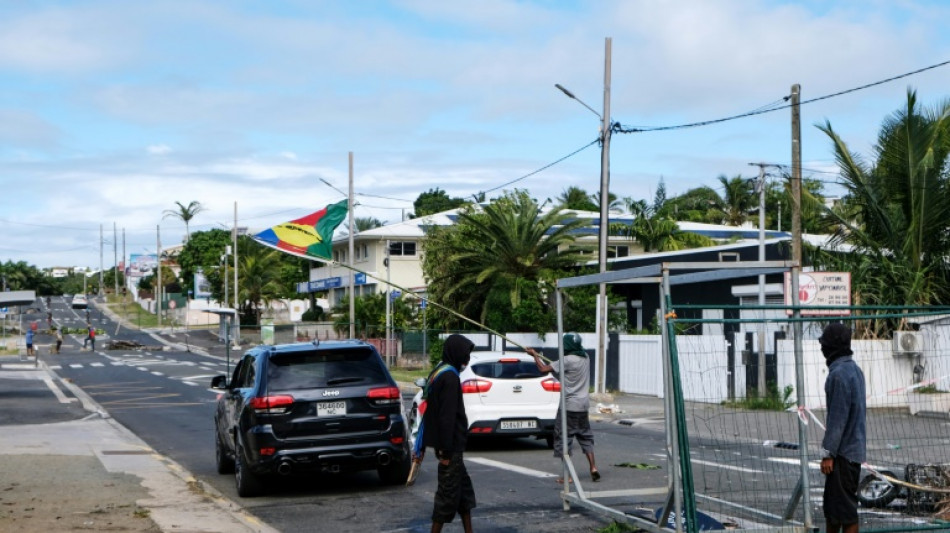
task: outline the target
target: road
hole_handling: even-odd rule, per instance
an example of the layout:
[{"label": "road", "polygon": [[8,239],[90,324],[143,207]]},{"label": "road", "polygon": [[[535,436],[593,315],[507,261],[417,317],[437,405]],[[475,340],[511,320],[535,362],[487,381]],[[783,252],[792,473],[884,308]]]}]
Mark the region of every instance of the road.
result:
[{"label": "road", "polygon": [[[212,419],[216,393],[208,387],[213,376],[228,372],[228,361],[192,351],[138,350],[104,350],[110,339],[133,340],[149,347],[160,344],[148,334],[119,327],[104,314],[92,309],[88,315],[94,325],[108,333],[97,338],[97,351],[81,351],[83,335],[67,335],[61,355],[41,355],[54,372],[78,385],[121,423],[159,452],[167,456],[274,528],[284,531],[311,530],[316,520],[324,531],[428,531],[435,481],[436,460],[428,458],[414,487],[382,486],[374,472],[285,478],[268,495],[256,498],[237,497],[232,476],[221,476],[215,472]],[[471,440],[465,458],[477,492],[478,506],[473,516],[477,531],[596,531],[610,522],[580,507],[563,512],[557,482],[560,466],[542,441],[529,439],[497,440]],[[594,485],[585,474],[582,478],[586,490],[610,491],[666,486],[665,441],[662,420],[645,420],[631,425],[595,421],[598,466],[603,475],[602,481]],[[736,481],[741,474],[741,464],[732,459],[730,464],[701,464],[703,488]],[[617,497],[597,501],[634,513],[649,513],[662,503],[662,495],[643,497]],[[52,307],[56,324],[77,329],[85,324],[86,312],[72,309],[62,299],[54,298]],[[750,469],[763,458],[747,453],[741,460]],[[577,453],[576,468],[586,473],[586,461]],[[45,304],[36,315],[45,323]]]}]

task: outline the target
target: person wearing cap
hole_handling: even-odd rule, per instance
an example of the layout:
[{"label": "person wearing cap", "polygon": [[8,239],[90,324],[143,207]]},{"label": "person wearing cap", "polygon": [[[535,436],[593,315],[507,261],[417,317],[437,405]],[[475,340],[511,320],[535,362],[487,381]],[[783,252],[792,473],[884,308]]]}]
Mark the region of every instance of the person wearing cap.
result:
[{"label": "person wearing cap", "polygon": [[825,433],[822,444],[821,472],[827,476],[824,489],[823,504],[827,533],[857,533],[859,529],[857,509],[857,491],[862,463],[866,460],[866,390],[864,374],[852,357],[850,327],[840,323],[834,323],[825,327],[819,341],[828,369],[825,387],[827,412]]},{"label": "person wearing cap", "polygon": [[[565,390],[565,403],[567,426],[568,455],[570,455],[575,437],[589,463],[591,478],[595,482],[600,480],[601,476],[596,466],[594,454],[594,438],[589,419],[590,399],[589,391],[590,383],[590,364],[587,354],[582,345],[581,338],[577,333],[568,333],[563,336],[564,354],[563,360],[554,361],[550,364],[544,363],[536,351],[528,347],[527,353],[533,356],[538,370],[543,373],[553,372],[557,374]],[[561,432],[561,411],[559,407],[554,428],[554,457],[563,458],[563,446]]]}]

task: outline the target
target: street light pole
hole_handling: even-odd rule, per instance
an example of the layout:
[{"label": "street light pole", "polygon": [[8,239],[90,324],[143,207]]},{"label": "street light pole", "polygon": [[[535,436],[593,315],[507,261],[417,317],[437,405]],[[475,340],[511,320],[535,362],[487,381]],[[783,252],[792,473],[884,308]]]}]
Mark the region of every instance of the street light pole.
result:
[{"label": "street light pole", "polygon": [[[607,37],[605,41],[605,58],[603,114],[599,113],[561,85],[555,84],[556,88],[570,98],[575,100],[600,118],[601,122],[600,135],[601,145],[600,218],[598,236],[598,251],[599,273],[607,272],[607,255],[609,232],[609,156],[611,133],[610,109],[611,61],[612,38]],[[598,341],[595,381],[595,392],[602,393],[606,392],[606,342],[609,308],[607,300],[605,283],[600,283],[597,302],[596,325]]]}]

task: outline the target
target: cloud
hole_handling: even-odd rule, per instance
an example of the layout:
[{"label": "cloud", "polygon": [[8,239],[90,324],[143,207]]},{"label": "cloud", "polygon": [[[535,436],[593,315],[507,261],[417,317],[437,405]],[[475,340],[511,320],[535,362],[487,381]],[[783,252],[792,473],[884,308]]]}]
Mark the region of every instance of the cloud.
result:
[{"label": "cloud", "polygon": [[147,152],[151,155],[165,155],[171,153],[172,151],[171,147],[163,144],[157,145],[151,145],[147,147]]}]

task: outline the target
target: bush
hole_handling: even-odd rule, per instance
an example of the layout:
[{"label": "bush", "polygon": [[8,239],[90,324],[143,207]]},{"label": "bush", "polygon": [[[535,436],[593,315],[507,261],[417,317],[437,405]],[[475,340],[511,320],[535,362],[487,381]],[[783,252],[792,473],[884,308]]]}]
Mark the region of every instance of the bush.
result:
[{"label": "bush", "polygon": [[314,322],[323,320],[324,314],[323,310],[320,306],[316,306],[309,309],[303,313],[301,319],[306,322]]},{"label": "bush", "polygon": [[756,390],[750,390],[747,398],[723,402],[723,404],[730,407],[743,408],[754,410],[763,410],[782,411],[786,410],[796,403],[790,399],[795,389],[790,385],[785,386],[781,399],[775,382],[769,382],[767,385],[767,392],[765,398],[759,398]]},{"label": "bush", "polygon": [[428,344],[430,368],[433,368],[441,362],[443,348],[445,341],[437,335],[436,335],[428,340]]}]

